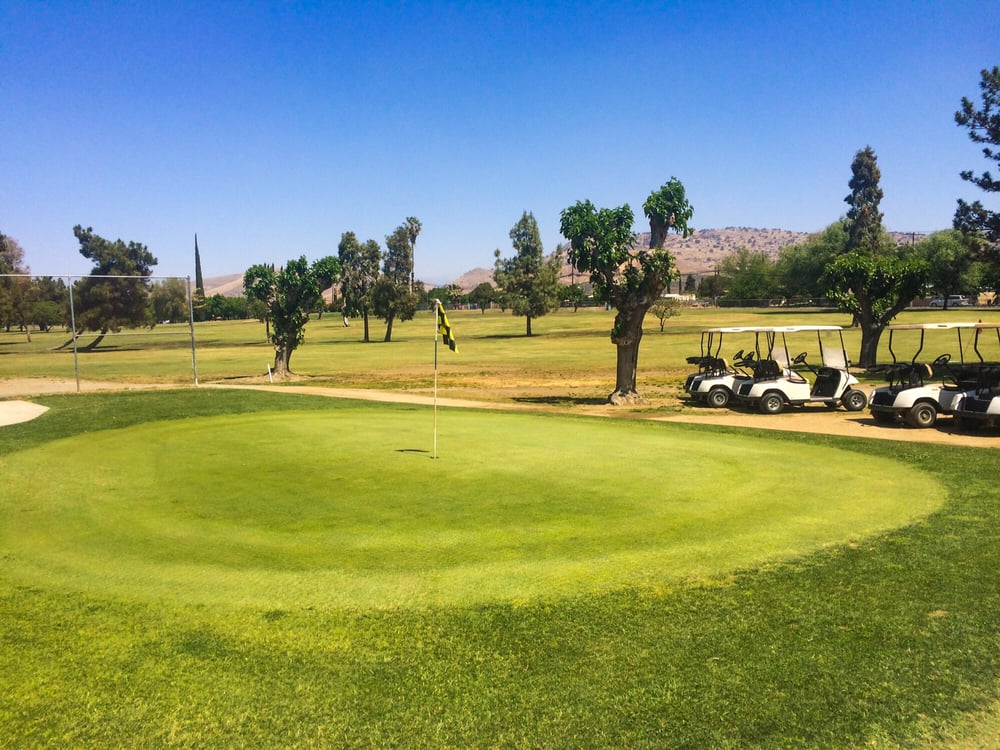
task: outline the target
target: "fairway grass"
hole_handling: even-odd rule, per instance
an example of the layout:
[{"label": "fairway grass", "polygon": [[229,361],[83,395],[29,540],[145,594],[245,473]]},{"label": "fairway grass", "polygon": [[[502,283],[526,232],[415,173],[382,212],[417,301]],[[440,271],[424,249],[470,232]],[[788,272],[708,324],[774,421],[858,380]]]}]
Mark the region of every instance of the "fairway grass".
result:
[{"label": "fairway grass", "polygon": [[433,413],[427,408],[363,404],[326,411],[263,413],[159,422],[58,440],[0,461],[7,486],[2,541],[11,574],[29,583],[139,600],[272,607],[392,608],[548,598],[722,577],[736,569],[805,554],[823,546],[855,540],[914,521],[940,506],[945,492],[931,477],[902,463],[827,446],[789,444],[762,436],[717,435],[665,424],[441,410],[438,460],[429,455]]},{"label": "fairway grass", "polygon": [[996,746],[1000,692],[999,591],[1000,539],[995,450],[591,418],[441,410],[438,459],[430,458],[431,430],[427,408],[366,404],[285,393],[188,389],[40,398],[50,410],[37,420],[0,429],[0,696],[0,747],[352,748],[505,747],[556,748],[979,748]]}]

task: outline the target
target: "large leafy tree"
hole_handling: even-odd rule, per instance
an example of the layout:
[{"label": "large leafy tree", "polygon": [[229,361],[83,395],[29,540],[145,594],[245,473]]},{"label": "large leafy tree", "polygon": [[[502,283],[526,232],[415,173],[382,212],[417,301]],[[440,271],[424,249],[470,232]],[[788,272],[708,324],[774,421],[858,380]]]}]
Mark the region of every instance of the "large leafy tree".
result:
[{"label": "large leafy tree", "polygon": [[561,255],[557,252],[549,258],[545,258],[538,225],[532,213],[524,212],[521,218],[509,232],[515,254],[508,258],[501,258],[499,249],[495,251],[494,280],[514,316],[524,316],[526,320],[525,336],[532,336],[532,320],[559,308],[559,273],[562,263]]},{"label": "large leafy tree", "polygon": [[825,272],[829,295],[844,311],[852,314],[861,331],[861,345],[858,365],[870,368],[876,364],[877,351],[882,332],[895,316],[909,305],[913,298],[922,292],[927,280],[927,265],[909,250],[897,247],[882,226],[879,205],[882,195],[878,182],[880,176],[874,151],[867,147],[858,151],[852,164],[851,194],[845,199],[850,207],[846,221],[847,239],[844,253],[827,265]]},{"label": "large leafy tree", "polygon": [[977,283],[977,270],[969,240],[959,230],[951,229],[934,233],[916,245],[916,253],[927,263],[928,281],[936,292],[944,297],[944,307],[947,308],[950,295],[966,293],[974,289]]},{"label": "large leafy tree", "polygon": [[824,275],[826,266],[846,251],[848,227],[846,219],[832,224],[823,231],[809,236],[804,243],[789,245],[781,249],[775,264],[775,271],[783,296],[790,297],[816,298],[824,295],[827,290],[826,281]]},{"label": "large leafy tree", "polygon": [[77,328],[101,333],[89,347],[96,347],[107,332],[119,332],[122,328],[140,327],[154,323],[149,306],[150,276],[157,260],[145,245],[136,242],[110,241],[95,234],[92,229],[76,225],[73,231],[80,244],[80,253],[95,264],[90,276],[78,281],[74,288]]},{"label": "large leafy tree", "polygon": [[496,298],[496,290],[493,285],[485,281],[475,287],[468,295],[468,301],[477,306],[481,311],[483,315]]},{"label": "large leafy tree", "polygon": [[570,242],[570,261],[581,271],[589,274],[595,298],[614,307],[616,314],[610,338],[617,347],[616,386],[608,401],[616,404],[642,401],[636,387],[638,359],[644,315],[675,274],[674,257],[663,246],[668,232],[673,231],[685,237],[691,233],[688,223],[693,213],[681,182],[673,177],[669,182],[651,194],[644,204],[644,211],[650,223],[650,248],[637,247],[632,227],[634,216],[628,204],[612,209],[598,209],[588,200],[564,209],[561,214],[561,232]]},{"label": "large leafy tree", "polygon": [[775,271],[775,263],[768,254],[761,251],[752,251],[746,248],[742,248],[724,258],[718,265],[718,273],[727,299],[738,300],[767,300],[778,295]]},{"label": "large leafy tree", "polygon": [[29,285],[27,278],[18,278],[5,275],[29,273],[23,262],[24,253],[19,243],[13,238],[0,233],[0,324],[9,331],[12,325],[25,325],[29,310],[27,291]]},{"label": "large leafy tree", "polygon": [[292,353],[304,340],[304,329],[309,317],[309,310],[314,308],[322,298],[316,266],[309,264],[304,255],[296,260],[289,260],[283,268],[277,271],[271,266],[263,264],[253,265],[244,274],[244,291],[248,300],[259,302],[264,306],[264,317],[270,329],[269,338],[275,349],[273,374],[282,379],[291,373],[290,364]]},{"label": "large leafy tree", "polygon": [[373,311],[373,291],[379,276],[379,267],[382,257],[381,248],[375,240],[369,240],[363,244],[359,242],[354,232],[344,232],[337,249],[341,270],[341,291],[344,302],[344,314],[351,317],[359,315],[363,318],[363,334],[365,343],[370,341],[369,318]]},{"label": "large leafy tree", "polygon": [[386,237],[386,251],[383,257],[382,274],[373,288],[372,304],[375,314],[386,321],[385,342],[391,342],[394,320],[406,321],[413,319],[418,306],[419,296],[413,290],[413,253],[411,241],[412,233],[411,218]]},{"label": "large leafy tree", "polygon": [[154,320],[158,322],[181,321],[187,320],[189,316],[188,305],[188,296],[189,286],[186,280],[179,278],[169,278],[153,284],[150,293],[150,303],[152,308]]},{"label": "large leafy tree", "polygon": [[[961,109],[954,114],[957,125],[967,129],[969,137],[974,143],[983,144],[982,153],[987,160],[1000,164],[1000,152],[992,148],[1000,145],[1000,67],[995,66],[990,70],[982,69],[980,83],[981,103],[978,107],[972,100],[963,97]],[[968,236],[979,239],[979,256],[992,264],[992,275],[1000,276],[1000,211],[989,210],[978,200],[970,204],[960,198],[952,226]],[[961,177],[989,193],[1000,192],[1000,179],[994,177],[988,169],[978,176],[971,170],[961,171]]]}]

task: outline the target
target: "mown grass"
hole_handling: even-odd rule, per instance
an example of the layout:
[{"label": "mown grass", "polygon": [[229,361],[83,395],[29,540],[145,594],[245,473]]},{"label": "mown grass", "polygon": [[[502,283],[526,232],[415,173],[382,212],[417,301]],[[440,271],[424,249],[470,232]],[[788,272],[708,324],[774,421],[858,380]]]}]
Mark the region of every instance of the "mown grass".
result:
[{"label": "mown grass", "polygon": [[[990,746],[1000,683],[997,492],[995,450],[757,433],[706,427],[615,424],[616,429],[656,428],[667,445],[680,439],[761,442],[789,451],[826,449],[850,472],[852,455],[905,465],[936,478],[943,509],[903,527],[839,543],[790,560],[748,565],[724,574],[664,579],[597,591],[459,603],[355,609],[304,603],[267,606],[221,602],[161,601],[26,580],[7,557],[0,587],[0,736],[6,746],[229,747],[937,747],[950,743]],[[193,391],[44,398],[52,408],[41,420],[0,430],[0,454],[13,466],[21,454],[73,435],[161,420],[281,411],[336,414],[350,405],[289,394]],[[791,489],[803,497],[837,497],[838,483],[811,484],[805,466]],[[764,466],[734,466],[745,471],[743,490],[752,503]],[[594,488],[623,478],[596,473]],[[482,440],[503,456],[503,441]],[[586,474],[587,464],[560,468]],[[862,504],[879,499],[861,496],[847,499]]]}]

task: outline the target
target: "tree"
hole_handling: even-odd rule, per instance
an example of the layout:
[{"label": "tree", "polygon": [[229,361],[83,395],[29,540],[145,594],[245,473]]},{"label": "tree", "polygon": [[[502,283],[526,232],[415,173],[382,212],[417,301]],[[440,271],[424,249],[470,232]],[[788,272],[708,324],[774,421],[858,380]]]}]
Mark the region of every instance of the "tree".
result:
[{"label": "tree", "polygon": [[658,298],[674,273],[674,258],[663,246],[668,231],[674,231],[687,238],[691,232],[688,223],[694,211],[687,200],[683,186],[675,177],[651,194],[644,204],[644,212],[650,222],[650,249],[636,249],[635,236],[632,231],[633,213],[627,204],[615,209],[596,209],[590,201],[579,202],[561,212],[561,232],[570,242],[570,259],[577,269],[589,274],[595,298],[617,309],[610,340],[617,346],[616,386],[607,399],[614,404],[642,401],[636,387],[639,344],[641,340],[643,318],[650,305]]},{"label": "tree", "polygon": [[[94,234],[92,228],[84,229],[77,224],[73,231],[80,244],[80,253],[95,264],[89,277],[76,282],[74,288],[74,302],[77,311],[76,320],[78,329],[96,331],[101,333],[88,348],[96,347],[108,331],[117,332],[124,328],[147,326],[153,324],[148,307],[150,283],[149,277],[157,261],[144,244],[133,242],[126,243],[119,239],[112,242]],[[117,280],[105,277],[124,277]]]},{"label": "tree", "polygon": [[193,316],[196,321],[201,321],[206,320],[204,283],[197,234],[195,234],[194,241],[195,281],[195,286],[192,296],[192,300]]},{"label": "tree", "polygon": [[[29,312],[27,295],[28,279],[7,277],[0,276],[0,325],[9,331],[12,325],[24,326]],[[19,243],[13,238],[0,233],[0,274],[25,274],[29,271],[23,263],[24,252]]]},{"label": "tree", "polygon": [[884,329],[923,289],[927,278],[926,264],[916,259],[903,256],[871,256],[861,251],[853,251],[836,259],[826,269],[830,285],[828,295],[843,310],[854,315],[861,330],[861,346],[858,364],[863,367],[875,366],[879,340]]},{"label": "tree", "polygon": [[321,294],[317,307],[318,318],[322,319],[322,313],[325,307],[322,293],[333,288],[340,279],[341,270],[339,258],[329,255],[318,259],[314,264],[314,268],[317,277],[317,281]]},{"label": "tree", "polygon": [[927,263],[928,281],[935,291],[944,298],[943,308],[947,310],[949,295],[967,293],[976,286],[976,270],[973,260],[973,250],[964,235],[956,229],[937,232],[924,239],[916,246],[915,252]]},{"label": "tree", "polygon": [[561,301],[572,306],[574,313],[578,311],[579,306],[583,304],[586,300],[586,293],[580,284],[569,284],[560,286],[560,293]]},{"label": "tree", "polygon": [[150,300],[153,312],[153,319],[158,322],[181,321],[188,319],[188,284],[185,280],[178,278],[172,278],[163,280],[153,285],[150,292]]},{"label": "tree", "polygon": [[469,293],[468,298],[469,302],[476,305],[480,309],[483,315],[491,305],[496,295],[496,291],[491,283],[484,281],[479,284]]},{"label": "tree", "polygon": [[414,293],[415,279],[414,275],[415,253],[415,247],[416,241],[422,229],[422,224],[418,218],[410,216],[406,218],[404,226],[406,227],[411,249],[411,266],[409,291]]},{"label": "tree", "polygon": [[879,244],[883,234],[882,220],[883,216],[879,208],[884,193],[879,186],[880,172],[877,166],[875,152],[869,145],[857,152],[851,166],[852,176],[849,185],[851,192],[844,200],[850,207],[847,213],[848,239],[846,251],[863,250],[873,254],[879,251]]},{"label": "tree", "polygon": [[533,214],[524,211],[522,217],[509,232],[515,253],[511,258],[501,258],[499,249],[495,251],[494,280],[514,315],[526,317],[526,336],[532,336],[532,320],[558,309],[559,301],[558,275],[562,264],[559,252],[545,260],[539,229]]},{"label": "tree", "polygon": [[913,298],[922,292],[927,280],[927,266],[910,249],[898,248],[882,226],[879,204],[883,191],[877,186],[880,174],[875,163],[875,153],[869,147],[857,153],[852,164],[851,194],[845,199],[851,206],[845,224],[847,233],[846,252],[828,264],[825,270],[829,296],[843,310],[852,314],[861,331],[861,346],[858,364],[863,367],[875,366],[879,341],[883,331],[895,316],[909,305]]},{"label": "tree", "polygon": [[824,275],[826,266],[838,257],[846,252],[848,237],[848,221],[844,219],[832,224],[823,231],[810,235],[803,243],[788,245],[780,250],[775,265],[775,273],[782,296],[789,297],[814,298],[824,296],[828,287]]},{"label": "tree", "polygon": [[764,251],[752,251],[746,248],[741,248],[725,257],[719,264],[718,273],[726,298],[734,300],[767,300],[777,295],[777,287],[775,283],[775,263]]},{"label": "tree", "polygon": [[665,321],[670,318],[680,315],[681,309],[681,301],[675,297],[664,297],[660,296],[650,307],[650,311],[659,321],[660,331],[663,332],[665,328]]},{"label": "tree", "polygon": [[70,319],[69,308],[68,288],[63,280],[47,276],[32,279],[28,292],[28,299],[30,312],[29,322],[38,326],[41,331],[46,332],[56,325],[63,324],[68,325]]},{"label": "tree", "polygon": [[276,377],[285,378],[291,373],[290,362],[292,353],[304,340],[304,329],[309,317],[308,311],[313,308],[321,297],[316,266],[308,263],[304,255],[296,260],[289,260],[283,268],[276,272],[273,267],[263,264],[254,265],[245,272],[243,286],[247,299],[262,303],[266,308],[265,317],[270,329],[270,340],[275,350],[273,373]]},{"label": "tree", "polygon": [[413,255],[411,241],[411,226],[405,222],[386,237],[386,252],[383,257],[383,265],[382,274],[373,288],[372,307],[377,316],[387,321],[384,342],[391,342],[393,323],[397,319],[401,321],[411,320],[417,311],[418,295],[413,292]]},{"label": "tree", "polygon": [[[961,109],[955,113],[955,122],[961,127],[967,128],[970,140],[983,146],[982,153],[989,160],[1000,164],[1000,153],[990,147],[1000,145],[1000,67],[994,66],[992,70],[982,69],[980,84],[982,103],[978,109],[973,101],[963,97]],[[982,258],[992,262],[995,270],[1000,264],[1000,212],[987,209],[978,200],[970,205],[960,198],[953,222],[954,228],[964,233],[981,239],[980,253]],[[962,179],[973,183],[988,193],[1000,192],[1000,180],[993,177],[989,170],[977,176],[970,169],[960,172]]]},{"label": "tree", "polygon": [[379,275],[379,266],[382,255],[380,247],[376,241],[370,239],[363,245],[358,241],[354,232],[344,232],[338,246],[338,256],[341,268],[341,291],[344,301],[344,315],[352,317],[361,314],[364,324],[364,341],[369,343],[369,316],[372,312],[372,294]]}]

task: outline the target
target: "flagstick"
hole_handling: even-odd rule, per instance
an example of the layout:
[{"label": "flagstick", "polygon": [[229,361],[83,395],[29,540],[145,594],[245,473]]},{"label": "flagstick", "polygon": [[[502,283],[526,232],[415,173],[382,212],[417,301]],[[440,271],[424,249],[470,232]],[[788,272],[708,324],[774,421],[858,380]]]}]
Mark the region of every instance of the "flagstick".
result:
[{"label": "flagstick", "polygon": [[432,458],[437,459],[437,418],[438,366],[438,357],[439,311],[440,300],[435,300],[434,322],[435,326],[434,343],[434,368],[433,431],[433,449]]}]

